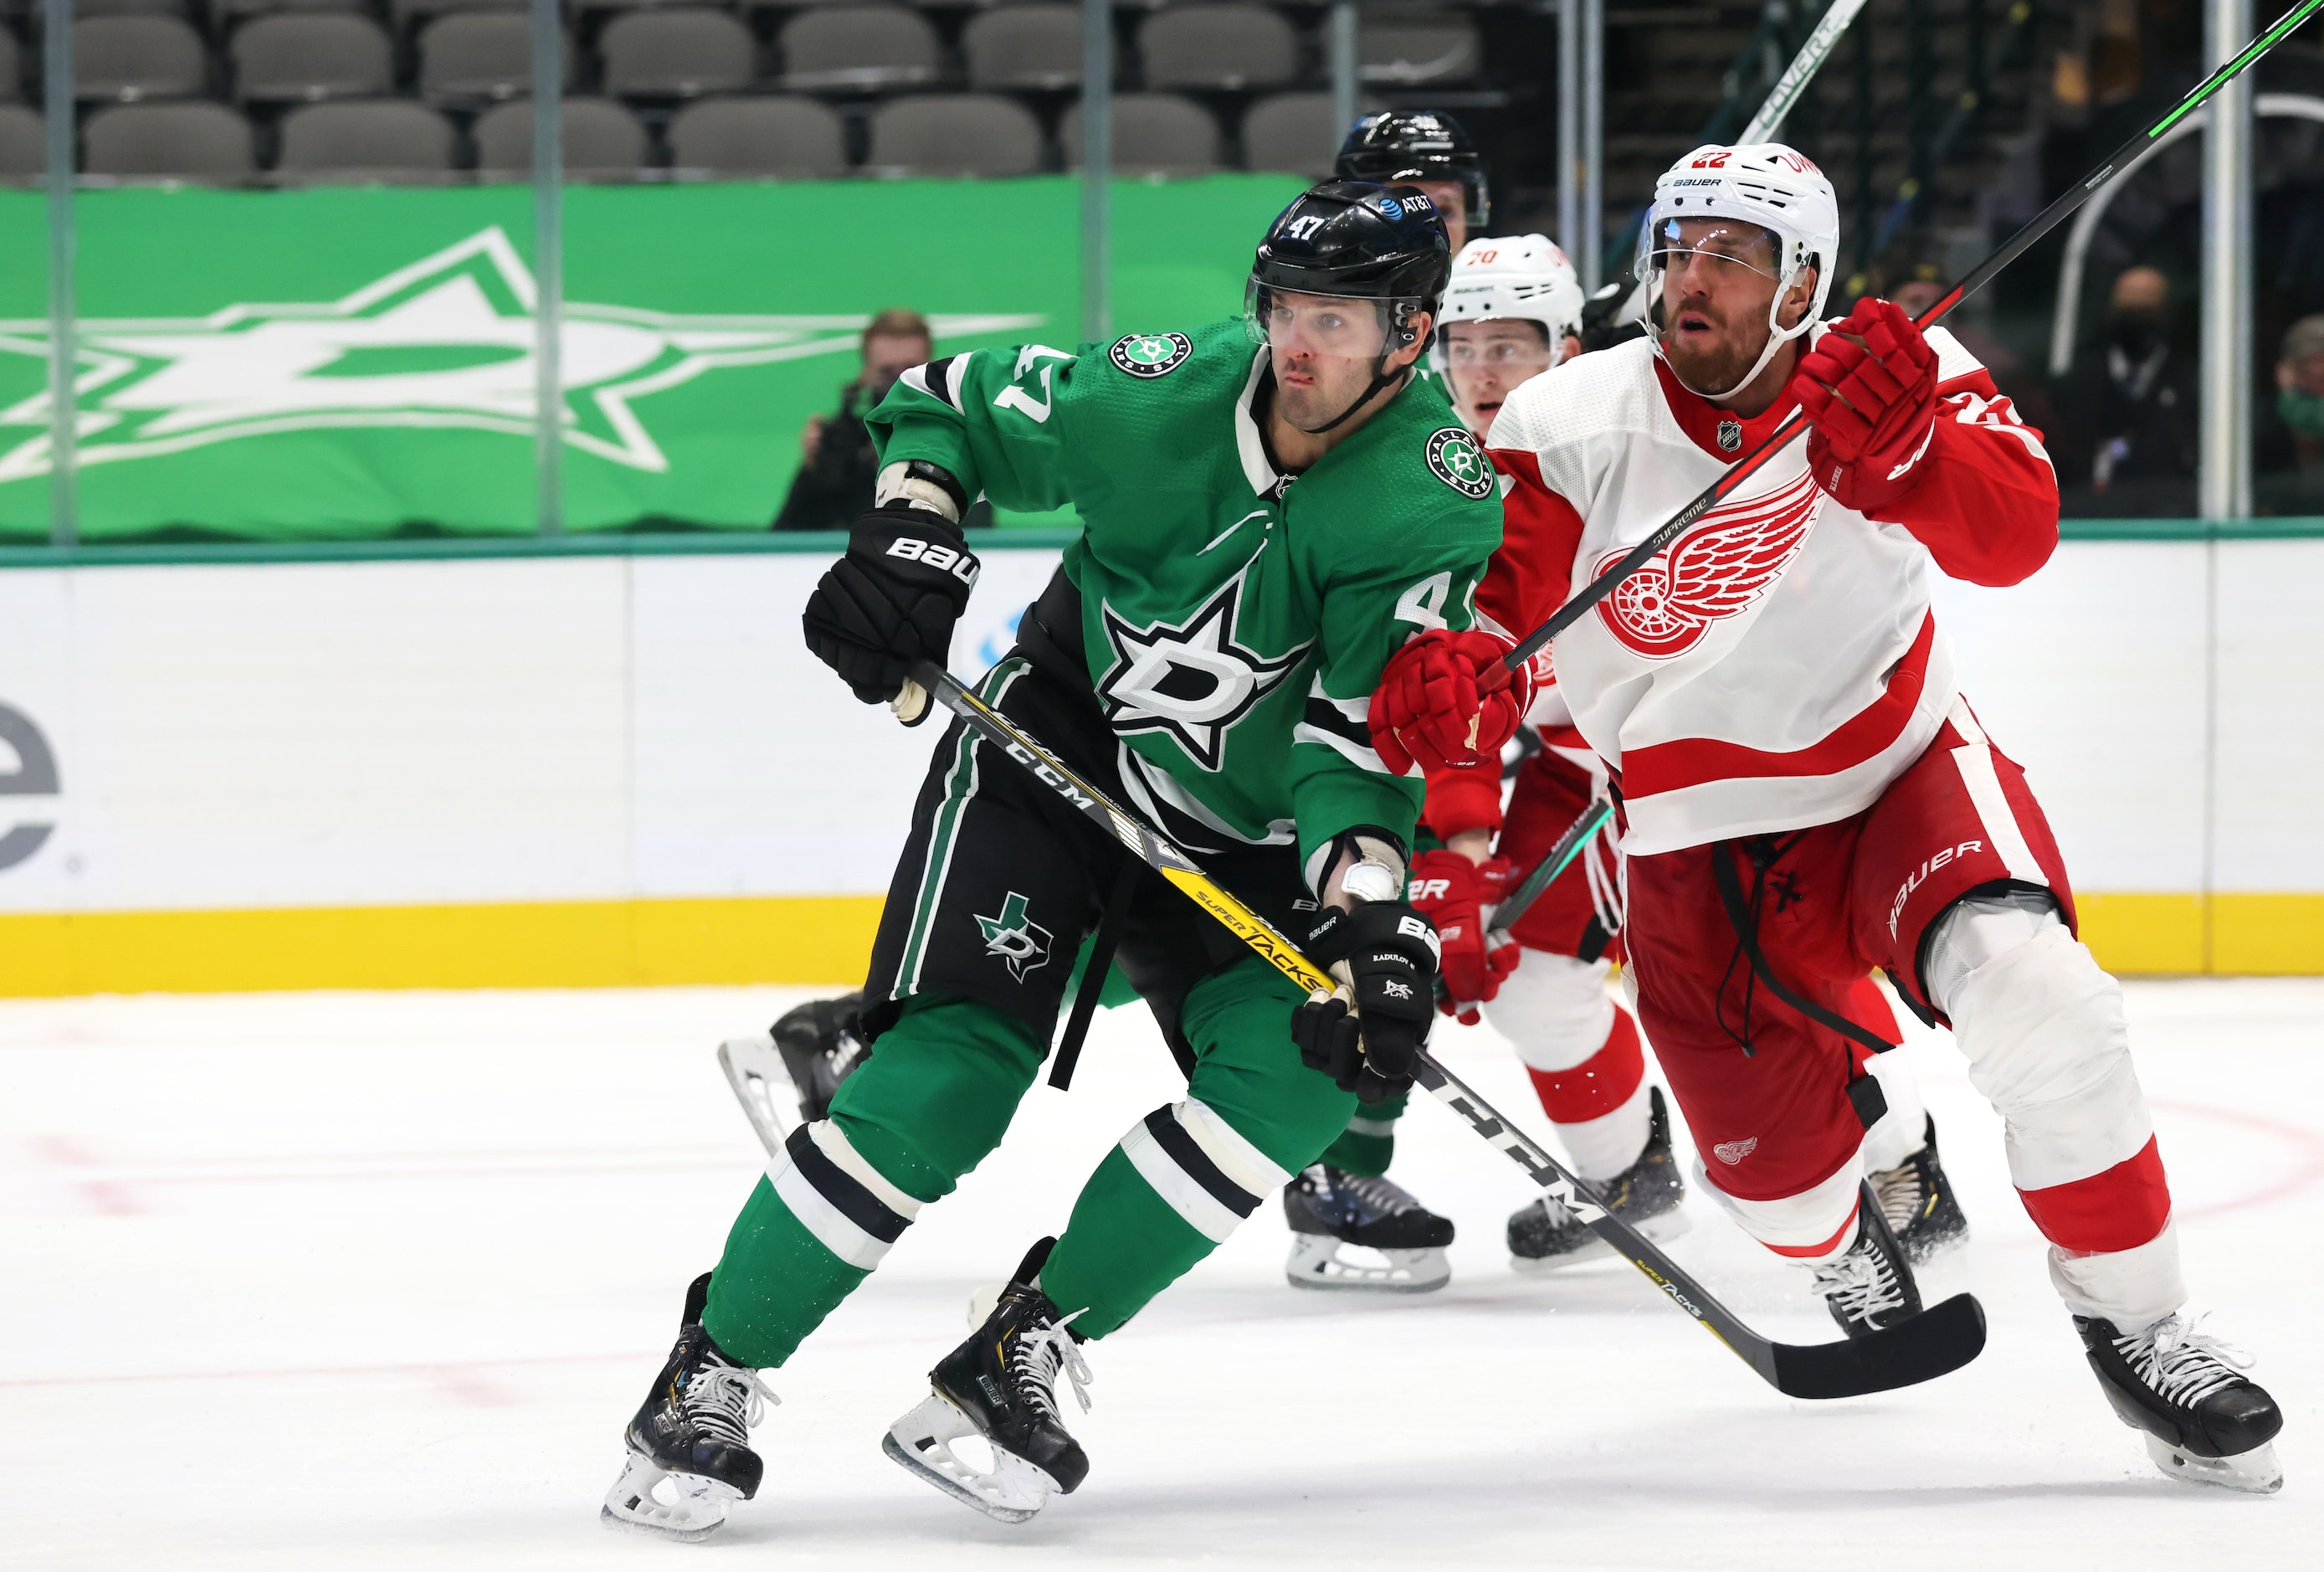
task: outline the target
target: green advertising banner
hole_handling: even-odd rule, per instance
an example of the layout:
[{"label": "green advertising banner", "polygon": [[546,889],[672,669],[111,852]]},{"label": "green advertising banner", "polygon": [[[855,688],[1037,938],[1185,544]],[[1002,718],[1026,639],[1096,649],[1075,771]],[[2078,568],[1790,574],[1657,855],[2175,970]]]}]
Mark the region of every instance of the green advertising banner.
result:
[{"label": "green advertising banner", "polygon": [[[410,531],[522,534],[535,529],[531,191],[519,186],[456,189],[330,188],[278,191],[123,189],[78,195],[78,528],[92,541],[188,532],[261,539],[360,539]],[[661,522],[749,531],[768,526],[799,461],[798,431],[854,375],[857,329],[879,310],[906,305],[932,318],[943,352],[1029,340],[1070,346],[1078,331],[1078,182],[1049,177],[1011,181],[571,187],[566,193],[563,357],[566,526],[586,532]],[[1118,182],[1113,193],[1114,318],[1118,330],[1176,328],[1234,313],[1257,236],[1300,186],[1282,176],[1230,175],[1169,183]],[[46,539],[50,461],[44,198],[17,191],[0,201],[0,539]]]}]

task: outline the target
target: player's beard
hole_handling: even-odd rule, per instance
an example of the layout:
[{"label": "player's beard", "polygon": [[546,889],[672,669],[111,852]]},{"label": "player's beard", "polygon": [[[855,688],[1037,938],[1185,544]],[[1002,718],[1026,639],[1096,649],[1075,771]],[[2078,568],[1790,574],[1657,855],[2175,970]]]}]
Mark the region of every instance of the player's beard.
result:
[{"label": "player's beard", "polygon": [[[1727,314],[1699,296],[1683,300],[1678,310],[1667,316],[1672,326],[1663,331],[1662,348],[1673,370],[1686,387],[1711,397],[1735,393],[1766,346],[1766,326],[1759,319],[1756,333],[1748,327],[1738,332],[1731,325]],[[1685,345],[1678,337],[1675,324],[1688,313],[1702,316],[1715,330],[1716,341],[1708,350]]]},{"label": "player's beard", "polygon": [[1274,393],[1277,411],[1288,425],[1314,434],[1341,417],[1361,397],[1372,380],[1372,363],[1333,358],[1309,362],[1317,377],[1314,386],[1303,387],[1286,382],[1278,374]]}]

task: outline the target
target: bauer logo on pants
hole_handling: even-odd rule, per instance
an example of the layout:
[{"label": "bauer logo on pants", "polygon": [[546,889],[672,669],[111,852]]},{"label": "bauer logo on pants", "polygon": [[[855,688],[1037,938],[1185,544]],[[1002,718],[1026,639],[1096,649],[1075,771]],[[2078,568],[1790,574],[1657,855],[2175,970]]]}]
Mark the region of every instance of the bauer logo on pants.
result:
[{"label": "bauer logo on pants", "polygon": [[1110,357],[1118,369],[1138,379],[1149,380],[1164,376],[1184,363],[1192,355],[1192,341],[1185,336],[1176,332],[1158,335],[1128,335],[1111,345]]},{"label": "bauer logo on pants", "polygon": [[1027,973],[1045,966],[1050,957],[1051,932],[1028,920],[1027,897],[1012,890],[1007,892],[1001,912],[995,918],[978,915],[975,919],[983,935],[987,954],[1003,958],[1015,978],[1021,982]]},{"label": "bauer logo on pants", "polygon": [[1466,429],[1447,426],[1434,432],[1427,440],[1425,454],[1430,469],[1440,480],[1469,498],[1481,501],[1495,490],[1495,475],[1487,458]]}]

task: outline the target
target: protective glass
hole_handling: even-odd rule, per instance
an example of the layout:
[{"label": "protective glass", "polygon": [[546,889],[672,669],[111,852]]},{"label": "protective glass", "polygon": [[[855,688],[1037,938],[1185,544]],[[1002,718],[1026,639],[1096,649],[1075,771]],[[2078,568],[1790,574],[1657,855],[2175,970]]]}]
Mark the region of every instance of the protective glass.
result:
[{"label": "protective glass", "polygon": [[1421,303],[1307,293],[1264,286],[1253,278],[1246,289],[1245,319],[1253,342],[1280,348],[1360,361],[1374,360],[1391,347],[1388,319],[1407,317]]},{"label": "protective glass", "polygon": [[1780,243],[1769,229],[1744,221],[1716,217],[1697,218],[1665,218],[1641,230],[1634,275],[1644,282],[1667,267],[1683,271],[1698,259],[1708,265],[1713,279],[1753,274],[1780,283]]}]

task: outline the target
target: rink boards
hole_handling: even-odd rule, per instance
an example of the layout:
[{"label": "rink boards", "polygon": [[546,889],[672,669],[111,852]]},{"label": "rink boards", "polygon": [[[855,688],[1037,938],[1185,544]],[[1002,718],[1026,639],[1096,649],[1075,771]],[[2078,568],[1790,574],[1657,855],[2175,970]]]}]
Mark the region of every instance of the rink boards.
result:
[{"label": "rink boards", "polygon": [[[857,976],[933,736],[856,704],[803,650],[797,615],[828,550],[34,568],[0,570],[0,993],[388,986],[849,981]],[[1959,645],[1965,689],[1995,738],[2026,767],[2055,824],[2102,959],[2131,972],[2324,972],[2324,834],[2312,788],[2324,775],[2322,539],[2071,541],[2032,583],[2006,592],[1945,585],[1938,613]],[[980,670],[1006,648],[1016,614],[1056,563],[1051,545],[988,551],[982,587],[955,643],[955,667]]]}]

